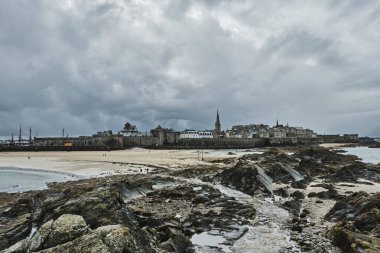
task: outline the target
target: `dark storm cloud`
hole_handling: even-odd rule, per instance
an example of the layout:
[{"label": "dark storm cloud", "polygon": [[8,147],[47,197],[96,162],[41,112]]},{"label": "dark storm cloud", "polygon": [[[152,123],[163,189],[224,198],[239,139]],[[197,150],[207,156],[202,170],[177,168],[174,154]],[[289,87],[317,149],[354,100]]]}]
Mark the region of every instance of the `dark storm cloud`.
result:
[{"label": "dark storm cloud", "polygon": [[379,62],[380,50],[380,4],[376,1],[292,1],[285,3],[281,1],[114,1],[109,0],[87,1],[27,1],[0,1],[0,135],[9,135],[16,131],[20,123],[26,128],[30,125],[41,134],[60,134],[63,127],[71,134],[89,134],[101,130],[119,130],[127,119],[145,132],[159,124],[181,130],[185,128],[209,129],[213,127],[217,107],[221,111],[222,126],[226,128],[239,123],[260,123],[273,124],[278,117],[280,122],[312,128],[322,133],[357,132],[363,135],[380,135],[380,82]]}]

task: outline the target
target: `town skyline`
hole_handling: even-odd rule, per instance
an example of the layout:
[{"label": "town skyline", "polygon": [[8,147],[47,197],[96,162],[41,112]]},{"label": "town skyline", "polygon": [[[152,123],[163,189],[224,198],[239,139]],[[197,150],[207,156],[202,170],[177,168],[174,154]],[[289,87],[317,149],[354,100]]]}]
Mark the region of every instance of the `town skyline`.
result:
[{"label": "town skyline", "polygon": [[[282,122],[277,118],[273,125],[259,122],[251,122],[247,124],[240,123],[236,123],[229,127],[224,127],[220,122],[219,108],[216,113],[216,120],[214,125],[207,128],[200,129],[200,128],[189,127],[182,129],[178,129],[158,123],[157,125],[153,126],[149,130],[141,129],[132,121],[124,121],[125,125],[129,124],[136,129],[137,132],[144,134],[150,133],[154,129],[158,127],[162,127],[166,129],[171,129],[178,132],[195,131],[200,131],[213,132],[218,124],[218,131],[228,135],[228,132],[233,132],[234,129],[243,127],[244,128],[254,126],[262,126],[272,128],[284,128],[302,128],[308,130],[315,130],[311,128],[303,126],[289,124],[289,122]],[[9,139],[12,135],[14,139],[22,137],[23,138],[50,136],[55,137],[65,137],[70,135],[70,137],[74,137],[91,135],[97,133],[106,132],[119,133],[124,130],[120,127],[117,129],[98,129],[91,133],[79,134],[69,134],[70,130],[63,128],[59,129],[61,134],[46,134],[42,133],[38,134],[38,131],[32,131],[32,126],[30,126],[26,129],[20,124],[19,128],[10,135],[0,135],[4,139]],[[317,134],[324,135],[340,135],[347,134],[342,132],[336,133],[320,133],[316,131]],[[352,132],[348,134],[356,134],[357,133]],[[368,136],[376,138],[378,136]]]}]

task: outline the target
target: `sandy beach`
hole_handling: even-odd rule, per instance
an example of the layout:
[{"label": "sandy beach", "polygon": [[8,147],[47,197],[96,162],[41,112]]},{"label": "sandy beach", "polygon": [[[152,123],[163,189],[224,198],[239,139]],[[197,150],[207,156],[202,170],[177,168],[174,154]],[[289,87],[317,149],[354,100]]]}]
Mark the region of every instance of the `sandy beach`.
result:
[{"label": "sandy beach", "polygon": [[114,174],[123,174],[141,172],[151,171],[157,168],[179,169],[188,166],[206,165],[215,160],[239,156],[250,152],[234,151],[234,155],[228,154],[228,150],[204,150],[203,154],[204,160],[201,159],[201,153],[196,150],[151,150],[139,148],[133,148],[133,149],[113,151],[108,152],[100,151],[59,152],[8,152],[0,153],[0,167],[15,167],[22,168],[41,169],[66,172],[73,173],[78,175],[91,177]]}]

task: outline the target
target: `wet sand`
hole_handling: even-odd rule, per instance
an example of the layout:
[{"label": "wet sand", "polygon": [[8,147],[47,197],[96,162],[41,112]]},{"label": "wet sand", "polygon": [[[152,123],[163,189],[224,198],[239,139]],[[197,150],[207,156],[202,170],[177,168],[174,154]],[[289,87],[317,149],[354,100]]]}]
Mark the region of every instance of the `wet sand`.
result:
[{"label": "wet sand", "polygon": [[[189,166],[208,165],[212,161],[226,158],[235,157],[238,155],[227,155],[228,151],[216,150],[205,150],[203,154],[204,160],[201,159],[201,153],[196,150],[151,150],[139,148],[133,148],[133,149],[113,151],[108,152],[102,151],[88,151],[66,152],[6,152],[0,153],[0,167],[11,167],[39,169],[67,172],[83,176],[97,176],[115,174],[121,174],[139,172],[146,172],[146,169],[151,170],[155,168],[180,168]],[[240,155],[245,154],[242,151]]]}]

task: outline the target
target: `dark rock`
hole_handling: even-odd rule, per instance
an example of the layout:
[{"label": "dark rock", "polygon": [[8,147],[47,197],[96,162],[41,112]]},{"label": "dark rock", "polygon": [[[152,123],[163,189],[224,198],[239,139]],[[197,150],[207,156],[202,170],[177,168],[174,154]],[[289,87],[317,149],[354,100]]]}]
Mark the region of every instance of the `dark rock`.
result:
[{"label": "dark rock", "polygon": [[194,252],[193,246],[190,240],[180,231],[170,228],[167,229],[167,234],[169,238],[166,242],[164,242],[160,245],[160,249],[161,248],[168,251],[169,252],[174,252],[183,253],[181,252],[187,253]]},{"label": "dark rock", "polygon": [[379,223],[380,225],[380,209],[376,208],[375,208],[373,209],[372,209],[368,212],[363,213],[357,216],[354,223],[354,226],[358,229],[362,231],[370,231],[374,229]]},{"label": "dark rock", "polygon": [[196,196],[193,200],[193,203],[197,204],[201,203],[205,203],[209,201],[209,198],[207,196],[201,195]]},{"label": "dark rock", "polygon": [[299,189],[306,189],[309,183],[307,180],[302,180],[298,181],[292,182],[291,187]]},{"label": "dark rock", "polygon": [[328,191],[316,192],[312,192],[308,194],[308,197],[317,197],[323,199],[338,199],[342,197],[342,196],[338,194],[338,192],[334,189],[329,189]]},{"label": "dark rock", "polygon": [[284,188],[280,188],[278,189],[273,191],[274,194],[277,195],[278,195],[285,198],[290,196],[288,190],[287,190]]},{"label": "dark rock", "polygon": [[353,162],[359,159],[358,157],[350,155],[344,155],[339,153],[334,150],[330,150],[326,148],[320,147],[314,147],[310,148],[307,148],[297,152],[293,156],[302,159],[305,157],[310,157],[317,160],[321,160],[323,163],[327,163],[332,162],[332,163],[347,162]]},{"label": "dark rock", "polygon": [[333,244],[339,247],[345,252],[380,252],[380,239],[375,237],[377,236],[376,230],[380,220],[380,192],[371,196],[364,192],[356,192],[338,201],[326,216],[325,218],[331,220],[339,222],[330,229],[328,233],[328,237],[333,240]]},{"label": "dark rock", "polygon": [[[134,237],[130,230],[126,227],[121,225],[113,225],[100,227],[93,231],[90,231],[83,218],[79,216],[65,214],[57,219],[56,221],[50,221],[42,225],[32,237],[23,240],[8,249],[1,251],[5,253],[28,252],[56,253],[71,252],[144,252],[152,252],[150,251],[146,251],[146,246],[141,244],[138,239]],[[182,251],[173,251],[177,253]]]},{"label": "dark rock", "polygon": [[349,220],[353,221],[359,215],[370,211],[374,208],[380,209],[380,193],[375,194],[371,196],[367,193],[361,191],[352,194],[338,201],[330,211],[326,214],[325,218],[332,221]]},{"label": "dark rock", "polygon": [[289,211],[289,212],[293,214],[293,215],[298,217],[298,216],[300,212],[301,206],[302,208],[302,203],[298,200],[289,200],[291,201],[287,201],[281,205],[283,206],[282,207]]},{"label": "dark rock", "polygon": [[285,170],[282,164],[276,162],[266,166],[265,169],[265,173],[272,178],[273,182],[278,183],[278,182],[283,183],[288,183],[292,181],[293,179],[289,172]]},{"label": "dark rock", "polygon": [[243,161],[239,161],[233,168],[224,170],[220,175],[221,179],[223,185],[232,187],[245,193],[252,195],[254,195],[255,191],[259,188],[260,184],[257,178],[257,169],[251,165],[246,165]]},{"label": "dark rock", "polygon": [[380,252],[380,239],[370,236],[355,232],[355,228],[353,227],[351,223],[343,222],[338,222],[328,231],[327,236],[332,241],[333,245],[338,247],[344,252],[351,253],[362,252],[369,253]]},{"label": "dark rock", "polygon": [[301,213],[300,214],[300,218],[304,218],[311,213],[306,209],[303,209]]},{"label": "dark rock", "polygon": [[373,166],[367,165],[361,162],[356,162],[352,164],[351,164],[340,169],[339,171],[332,175],[327,177],[327,180],[331,182],[346,182],[366,184],[366,182],[358,182],[358,179],[364,179],[380,183],[380,168]]},{"label": "dark rock", "polygon": [[290,196],[292,196],[294,198],[299,199],[303,199],[305,198],[305,194],[304,193],[299,191],[297,191],[293,192]]}]

